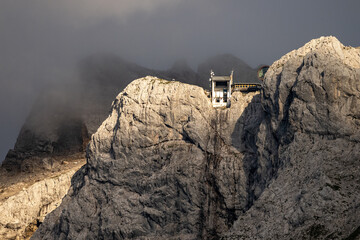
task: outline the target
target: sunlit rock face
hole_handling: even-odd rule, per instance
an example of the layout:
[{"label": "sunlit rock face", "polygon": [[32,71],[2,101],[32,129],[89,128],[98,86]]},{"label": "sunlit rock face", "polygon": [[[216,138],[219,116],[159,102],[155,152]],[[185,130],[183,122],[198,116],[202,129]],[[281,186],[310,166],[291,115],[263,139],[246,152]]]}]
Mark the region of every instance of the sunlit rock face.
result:
[{"label": "sunlit rock face", "polygon": [[110,114],[92,137],[87,152],[87,164],[74,176],[69,194],[64,199],[60,207],[50,214],[32,239],[252,239],[346,238],[357,234],[359,210],[360,126],[359,102],[360,94],[360,51],[342,45],[336,38],[328,37],[313,40],[301,48],[286,55],[272,65],[266,75],[262,93],[234,93],[231,100],[231,108],[212,108],[210,100],[202,88],[173,81],[167,81],[153,77],[142,78],[132,82],[114,100]]},{"label": "sunlit rock face", "polygon": [[28,239],[45,217],[49,213],[59,206],[63,197],[64,197],[70,187],[71,179],[77,169],[72,169],[68,171],[52,177],[47,177],[19,191],[15,194],[5,199],[0,199],[0,239],[8,240],[13,239]]}]

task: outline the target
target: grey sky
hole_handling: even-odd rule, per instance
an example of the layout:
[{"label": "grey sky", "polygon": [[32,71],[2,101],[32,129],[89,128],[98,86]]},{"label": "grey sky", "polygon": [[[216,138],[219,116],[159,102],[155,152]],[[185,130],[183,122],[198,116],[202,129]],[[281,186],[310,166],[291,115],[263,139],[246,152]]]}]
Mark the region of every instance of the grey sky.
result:
[{"label": "grey sky", "polygon": [[0,160],[3,159],[8,149],[13,147],[16,137],[35,98],[43,88],[54,83],[76,81],[75,63],[84,56],[96,53],[109,52],[117,54],[130,61],[152,68],[166,69],[178,58],[186,58],[193,67],[208,57],[220,53],[230,53],[244,60],[254,67],[263,63],[269,64],[291,50],[299,47],[310,40],[325,35],[334,35],[345,45],[360,46],[359,16],[360,0],[304,0],[300,1],[286,0],[119,0],[0,0],[0,152]]}]

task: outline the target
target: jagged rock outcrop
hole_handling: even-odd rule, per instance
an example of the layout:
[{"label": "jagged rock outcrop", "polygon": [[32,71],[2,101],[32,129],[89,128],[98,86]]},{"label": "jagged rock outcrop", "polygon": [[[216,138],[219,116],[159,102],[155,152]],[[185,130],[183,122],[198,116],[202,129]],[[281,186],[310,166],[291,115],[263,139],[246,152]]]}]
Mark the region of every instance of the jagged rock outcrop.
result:
[{"label": "jagged rock outcrop", "polygon": [[[202,88],[173,81],[167,81],[151,77],[147,77],[133,81],[114,101],[111,114],[92,137],[88,152],[88,164],[74,179],[70,192],[58,209],[49,216],[38,232],[34,235],[34,239],[92,239],[96,238],[113,239],[131,238],[164,239],[173,239],[216,238],[221,233],[229,229],[240,213],[248,208],[255,195],[259,195],[264,185],[253,179],[250,173],[255,165],[261,164],[255,162],[254,141],[249,135],[257,126],[262,116],[258,93],[245,94],[237,93],[233,95],[231,109],[214,109]],[[263,179],[269,178],[269,172],[264,171],[257,174]],[[242,163],[246,157],[246,164]]]},{"label": "jagged rock outcrop", "polygon": [[74,176],[71,188],[60,207],[50,214],[32,239],[128,239],[216,239],[221,237],[225,239],[330,239],[355,238],[359,236],[360,152],[360,115],[359,111],[360,87],[360,50],[343,46],[334,36],[313,40],[301,48],[286,55],[272,65],[266,75],[262,95],[237,93],[233,95],[231,107],[227,109],[213,109],[202,88],[150,77],[133,81],[114,101],[111,114],[92,137],[87,154],[88,164]]},{"label": "jagged rock outcrop", "polygon": [[269,123],[270,130],[277,140],[278,144],[276,152],[280,167],[277,173],[277,177],[272,181],[252,207],[239,218],[224,239],[358,239],[360,235],[360,172],[360,60],[360,51],[350,47],[344,47],[335,37],[323,37],[311,41],[301,48],[291,52],[274,63],[266,74],[262,101]]},{"label": "jagged rock outcrop", "polygon": [[78,168],[59,174],[56,176],[49,177],[35,183],[28,187],[25,187],[16,194],[4,199],[0,199],[0,239],[28,239],[44,219],[46,215],[60,205],[62,199],[68,191],[71,182],[71,178],[78,169]]}]

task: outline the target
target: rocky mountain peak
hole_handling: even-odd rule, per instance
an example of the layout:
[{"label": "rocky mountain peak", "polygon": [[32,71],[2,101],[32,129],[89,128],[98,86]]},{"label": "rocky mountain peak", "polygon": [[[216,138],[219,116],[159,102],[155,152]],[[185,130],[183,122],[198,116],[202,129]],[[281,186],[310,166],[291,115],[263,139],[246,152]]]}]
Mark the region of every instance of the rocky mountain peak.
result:
[{"label": "rocky mountain peak", "polygon": [[312,53],[320,52],[327,55],[334,57],[353,68],[360,68],[360,63],[358,59],[358,53],[359,55],[358,49],[344,46],[336,37],[332,36],[327,37],[321,37],[310,41],[303,46],[298,49],[292,51],[282,57],[278,60],[273,63],[273,66],[283,65],[287,61],[292,58],[298,58],[305,57],[307,54]]},{"label": "rocky mountain peak", "polygon": [[[294,114],[294,121],[291,125],[294,129],[313,133],[332,134],[344,136],[348,136],[354,133],[353,129],[358,128],[357,122],[353,120],[360,116],[359,108],[357,106],[359,100],[357,96],[360,88],[359,76],[360,60],[360,51],[350,47],[345,47],[334,37],[320,37],[322,38],[312,40],[302,47],[287,54],[273,64],[269,69],[264,81],[264,94],[263,105],[272,118],[273,127],[279,130],[281,135],[286,129],[281,129],[281,124],[289,118],[289,114]],[[294,106],[300,107],[302,108],[293,108]],[[343,122],[339,124],[341,119]]]}]

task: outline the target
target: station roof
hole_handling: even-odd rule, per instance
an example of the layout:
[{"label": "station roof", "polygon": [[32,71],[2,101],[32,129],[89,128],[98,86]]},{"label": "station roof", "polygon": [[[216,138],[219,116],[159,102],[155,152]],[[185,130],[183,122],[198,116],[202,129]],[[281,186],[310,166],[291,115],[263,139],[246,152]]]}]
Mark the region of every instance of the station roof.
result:
[{"label": "station roof", "polygon": [[230,81],[231,80],[230,76],[212,76],[212,80],[219,81]]}]

